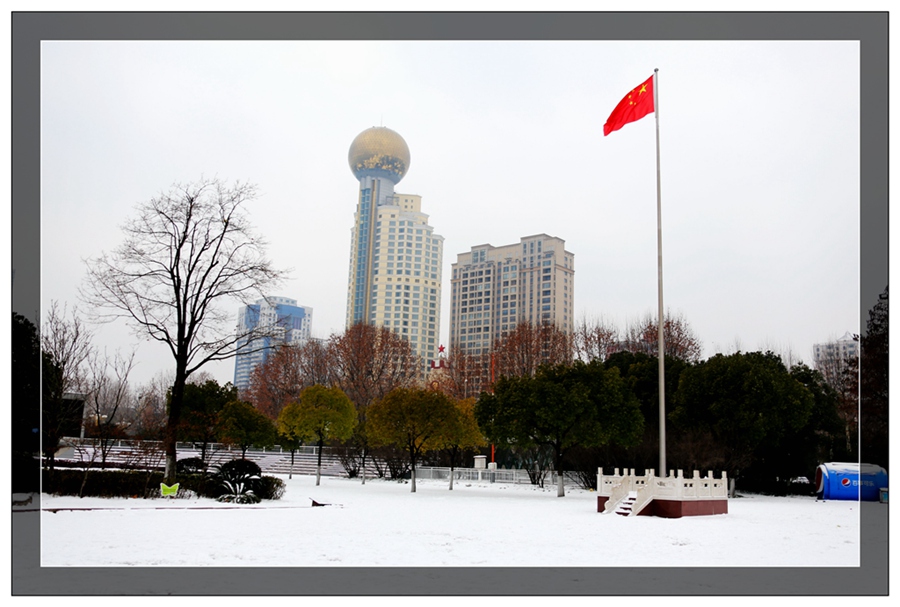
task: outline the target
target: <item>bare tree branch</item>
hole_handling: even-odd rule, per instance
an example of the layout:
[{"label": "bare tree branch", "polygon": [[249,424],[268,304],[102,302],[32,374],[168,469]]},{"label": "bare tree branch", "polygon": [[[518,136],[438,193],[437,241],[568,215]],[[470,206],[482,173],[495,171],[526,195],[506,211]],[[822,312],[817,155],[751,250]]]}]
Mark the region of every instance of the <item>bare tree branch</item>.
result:
[{"label": "bare tree branch", "polygon": [[80,294],[100,322],[124,317],[137,335],[155,340],[167,346],[175,362],[175,373],[166,434],[166,480],[173,482],[175,474],[175,433],[180,417],[184,386],[188,377],[209,362],[228,359],[236,354],[239,342],[252,341],[264,335],[270,328],[258,327],[246,332],[235,332],[223,304],[250,303],[278,285],[285,273],[274,269],[265,255],[265,241],[253,231],[242,205],[256,197],[255,186],[238,182],[229,187],[217,180],[202,179],[195,183],[179,185],[137,207],[137,215],[123,226],[125,241],[111,253],[87,261],[87,278]]},{"label": "bare tree branch", "polygon": [[42,448],[52,468],[54,464],[54,455],[63,436],[79,429],[82,421],[84,401],[84,394],[87,390],[86,375],[87,362],[93,351],[91,340],[93,335],[80,319],[76,309],[69,315],[67,307],[61,308],[55,301],[51,303],[47,318],[40,329],[42,356]]}]

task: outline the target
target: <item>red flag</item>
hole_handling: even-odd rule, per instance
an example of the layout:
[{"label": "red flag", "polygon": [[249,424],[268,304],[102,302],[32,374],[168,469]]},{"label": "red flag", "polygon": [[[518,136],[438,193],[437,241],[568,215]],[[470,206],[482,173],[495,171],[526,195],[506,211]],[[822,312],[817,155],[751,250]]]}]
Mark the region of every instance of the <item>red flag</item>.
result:
[{"label": "red flag", "polygon": [[653,86],[653,75],[651,77],[628,93],[619,103],[612,112],[604,125],[604,136],[621,128],[626,124],[640,119],[654,111]]}]

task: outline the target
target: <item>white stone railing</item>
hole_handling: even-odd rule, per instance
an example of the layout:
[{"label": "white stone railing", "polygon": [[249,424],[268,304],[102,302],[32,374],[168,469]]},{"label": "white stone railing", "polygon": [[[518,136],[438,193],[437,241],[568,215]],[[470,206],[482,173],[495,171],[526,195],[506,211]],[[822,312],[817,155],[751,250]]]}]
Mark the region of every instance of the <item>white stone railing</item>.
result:
[{"label": "white stone railing", "polygon": [[601,467],[598,471],[598,496],[609,496],[603,512],[612,511],[620,501],[632,491],[637,492],[637,500],[633,503],[632,512],[637,513],[653,499],[692,500],[727,499],[728,491],[727,475],[724,471],[720,478],[715,478],[712,471],[708,471],[707,477],[701,477],[699,471],[693,471],[693,477],[685,477],[682,470],[670,471],[669,477],[655,477],[655,471],[651,469],[643,476],[636,476],[633,469],[622,474],[616,468],[613,475],[604,475]]},{"label": "white stone railing", "polygon": [[604,476],[601,469],[598,475],[598,494],[602,496],[610,496],[605,506],[604,512],[611,511],[624,498],[631,492],[640,492],[652,478],[652,469],[649,475],[640,476],[636,476],[632,468],[629,472],[627,469],[625,475],[619,475],[619,470],[617,467],[613,476]]},{"label": "white stone railing", "polygon": [[651,473],[651,477],[647,483],[637,491],[636,498],[631,507],[631,514],[632,516],[636,515],[649,503],[657,496],[659,485],[662,479],[652,477],[652,470]]}]

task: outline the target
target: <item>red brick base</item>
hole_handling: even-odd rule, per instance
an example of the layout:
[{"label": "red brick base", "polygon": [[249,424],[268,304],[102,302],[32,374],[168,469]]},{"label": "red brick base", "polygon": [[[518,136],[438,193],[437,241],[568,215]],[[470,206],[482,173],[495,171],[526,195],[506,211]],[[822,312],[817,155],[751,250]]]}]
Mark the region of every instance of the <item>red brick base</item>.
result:
[{"label": "red brick base", "polygon": [[[672,500],[654,499],[639,512],[638,516],[655,516],[663,518],[680,518],[684,516],[699,516],[704,515],[727,514],[728,510],[727,499],[695,500]],[[598,496],[598,512],[602,512],[609,498],[608,496]]]}]

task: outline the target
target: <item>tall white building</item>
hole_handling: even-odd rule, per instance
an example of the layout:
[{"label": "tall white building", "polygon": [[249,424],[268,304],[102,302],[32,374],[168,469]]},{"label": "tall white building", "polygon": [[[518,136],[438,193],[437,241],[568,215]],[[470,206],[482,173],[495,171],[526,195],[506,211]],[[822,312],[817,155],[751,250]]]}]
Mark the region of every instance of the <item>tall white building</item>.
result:
[{"label": "tall white building", "polygon": [[350,168],[359,182],[359,194],[352,232],[346,322],[347,327],[363,322],[377,326],[386,326],[409,341],[413,349],[423,362],[423,371],[437,355],[439,339],[443,237],[434,233],[433,227],[428,224],[428,215],[421,211],[421,196],[396,193],[393,188],[403,178],[409,166],[410,156],[406,143],[398,133],[384,127],[372,127],[359,134],[352,142],[349,153]]},{"label": "tall white building", "polygon": [[832,342],[814,344],[813,349],[814,362],[817,367],[828,362],[839,360],[847,362],[850,358],[859,356],[859,342],[847,331],[842,337]]},{"label": "tall white building", "polygon": [[528,321],[534,324],[552,323],[560,330],[570,334],[574,331],[574,255],[565,250],[565,240],[543,234],[520,238],[520,243],[497,247],[487,244],[472,247],[470,252],[459,254],[456,263],[452,265],[450,340],[451,350],[466,352],[474,355],[487,353],[498,342],[508,335],[520,321]]},{"label": "tall white building", "polygon": [[295,299],[275,296],[258,300],[253,304],[241,308],[238,314],[237,335],[251,335],[255,331],[260,335],[238,341],[238,353],[235,358],[234,384],[241,392],[249,388],[251,374],[256,367],[264,363],[278,345],[301,345],[311,338],[312,307],[299,306]]}]

